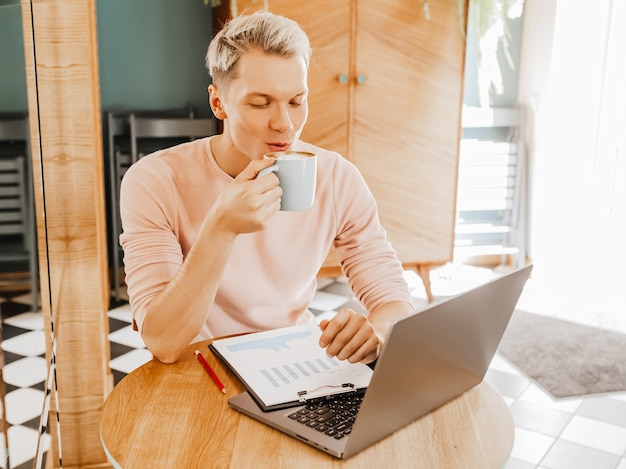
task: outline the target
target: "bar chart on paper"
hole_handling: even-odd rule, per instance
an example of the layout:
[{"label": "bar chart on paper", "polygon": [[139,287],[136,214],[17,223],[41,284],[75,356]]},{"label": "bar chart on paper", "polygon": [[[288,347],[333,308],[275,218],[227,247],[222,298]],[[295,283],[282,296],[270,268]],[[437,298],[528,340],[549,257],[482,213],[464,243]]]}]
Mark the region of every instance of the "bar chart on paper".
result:
[{"label": "bar chart on paper", "polygon": [[326,351],[318,345],[321,332],[316,324],[301,326],[297,326],[224,339],[214,341],[210,348],[219,354],[239,377],[249,391],[269,407],[301,400],[303,396],[314,396],[338,393],[348,389],[360,389],[368,387],[372,372],[370,368],[362,364],[354,364],[326,356]]}]

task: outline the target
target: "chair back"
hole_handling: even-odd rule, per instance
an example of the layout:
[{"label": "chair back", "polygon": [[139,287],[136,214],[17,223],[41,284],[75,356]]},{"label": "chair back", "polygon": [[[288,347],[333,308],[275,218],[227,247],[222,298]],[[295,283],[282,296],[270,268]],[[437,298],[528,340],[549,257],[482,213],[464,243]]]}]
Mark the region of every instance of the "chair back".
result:
[{"label": "chair back", "polygon": [[28,261],[30,278],[33,310],[38,310],[39,276],[36,229],[34,214],[34,208],[30,151],[30,137],[28,117],[15,118],[3,116],[0,120],[0,143],[2,147],[2,154],[0,158],[0,234],[2,249],[0,249],[0,262]]},{"label": "chair back", "polygon": [[194,116],[193,108],[189,107],[181,108],[146,110],[136,110],[130,111],[112,110],[107,112],[108,160],[108,173],[107,177],[108,189],[108,208],[111,218],[108,234],[108,240],[112,257],[112,279],[113,293],[116,300],[120,300],[120,248],[118,238],[120,231],[119,208],[119,191],[120,181],[125,171],[131,163],[130,144],[130,116],[153,117],[189,118]]},{"label": "chair back", "polygon": [[215,120],[208,118],[203,119],[183,118],[139,117],[131,114],[130,119],[131,143],[131,162],[134,163],[141,157],[138,147],[138,140],[143,139],[174,139],[178,138],[191,140],[212,135],[215,133]]},{"label": "chair back", "polygon": [[[24,235],[26,230],[27,208],[27,202],[25,160],[24,156],[11,156],[0,159],[0,235]],[[2,257],[6,258],[9,254],[3,253]]]},{"label": "chair back", "polygon": [[0,141],[29,141],[29,128],[27,119],[22,119],[0,120]]},{"label": "chair back", "polygon": [[121,221],[119,215],[119,193],[121,180],[127,169],[131,165],[144,155],[156,150],[168,147],[180,142],[212,135],[216,133],[216,123],[214,119],[206,118],[195,119],[192,109],[185,112],[170,110],[161,111],[137,111],[126,115],[127,121],[123,120],[123,116],[114,116],[110,114],[110,119],[118,118],[115,122],[109,121],[109,127],[116,135],[129,135],[130,145],[130,153],[122,150],[121,146],[113,145],[114,135],[110,137],[111,158],[110,163],[110,201],[112,209],[111,235],[112,268],[113,272],[112,280],[115,299],[120,300],[120,261],[121,249],[119,245],[119,236],[121,232]]}]

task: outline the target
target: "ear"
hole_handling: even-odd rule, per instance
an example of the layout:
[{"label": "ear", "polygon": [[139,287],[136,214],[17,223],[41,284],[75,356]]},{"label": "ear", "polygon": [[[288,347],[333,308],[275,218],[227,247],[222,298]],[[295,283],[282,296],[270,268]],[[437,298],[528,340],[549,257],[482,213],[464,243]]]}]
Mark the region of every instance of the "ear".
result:
[{"label": "ear", "polygon": [[214,84],[210,84],[208,88],[209,98],[209,104],[215,117],[220,120],[224,120],[227,116],[225,111],[223,108],[223,103],[218,88]]}]

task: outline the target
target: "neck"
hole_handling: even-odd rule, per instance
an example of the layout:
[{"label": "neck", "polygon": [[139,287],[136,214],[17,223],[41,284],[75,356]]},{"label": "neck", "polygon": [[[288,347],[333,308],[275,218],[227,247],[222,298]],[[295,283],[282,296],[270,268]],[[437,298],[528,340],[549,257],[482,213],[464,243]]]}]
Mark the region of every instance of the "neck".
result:
[{"label": "neck", "polygon": [[218,166],[227,174],[234,178],[249,164],[250,160],[235,147],[231,139],[227,135],[223,133],[212,138],[210,144],[213,155]]}]

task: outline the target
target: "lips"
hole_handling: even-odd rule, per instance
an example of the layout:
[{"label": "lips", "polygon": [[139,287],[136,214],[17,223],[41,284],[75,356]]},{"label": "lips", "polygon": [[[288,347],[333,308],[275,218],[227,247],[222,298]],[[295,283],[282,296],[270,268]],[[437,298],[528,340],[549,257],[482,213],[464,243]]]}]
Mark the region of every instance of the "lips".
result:
[{"label": "lips", "polygon": [[290,149],[291,143],[271,142],[266,144],[271,152],[286,151]]}]

